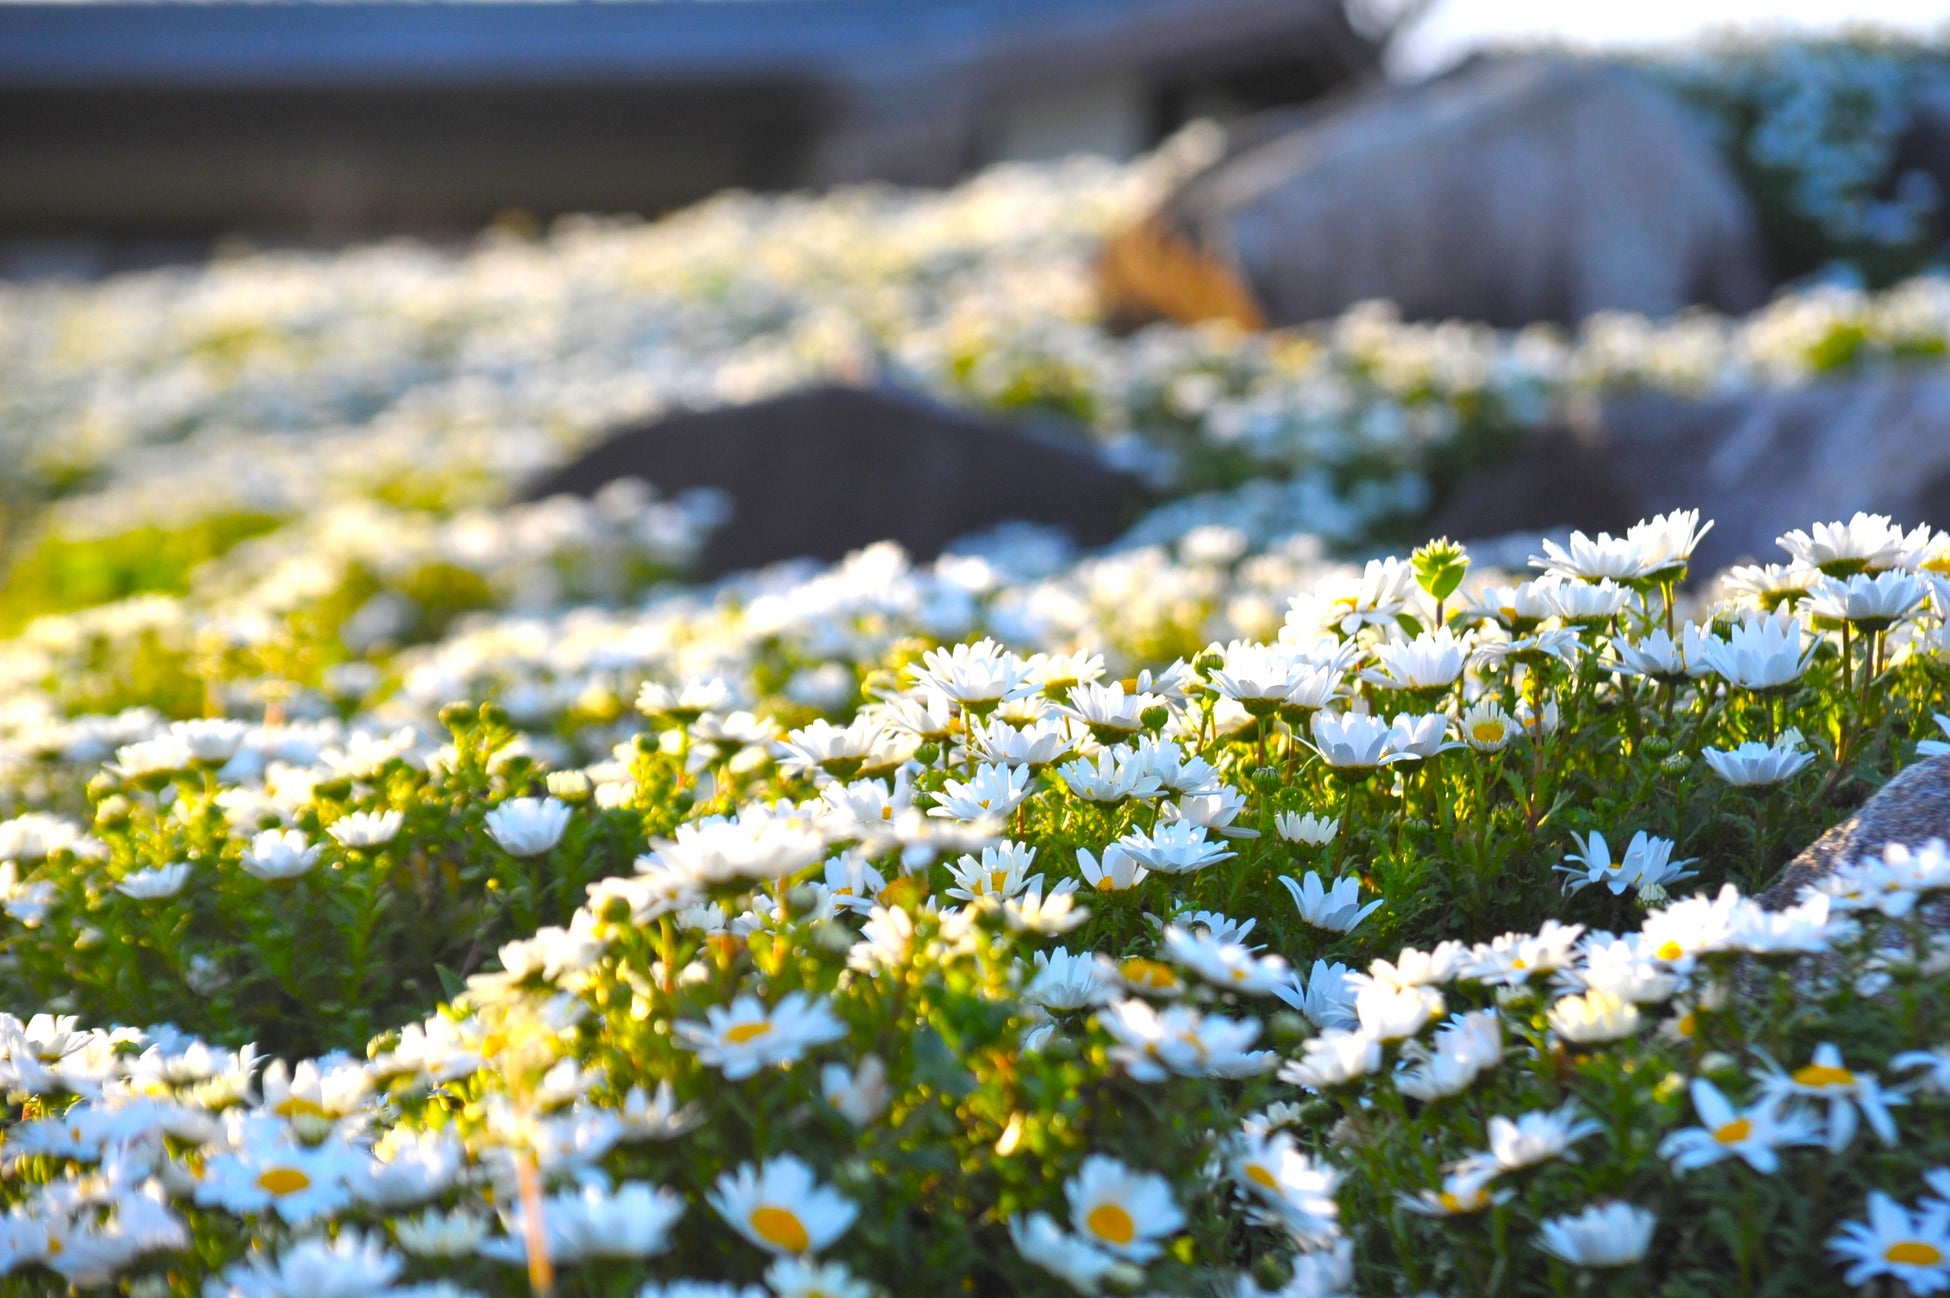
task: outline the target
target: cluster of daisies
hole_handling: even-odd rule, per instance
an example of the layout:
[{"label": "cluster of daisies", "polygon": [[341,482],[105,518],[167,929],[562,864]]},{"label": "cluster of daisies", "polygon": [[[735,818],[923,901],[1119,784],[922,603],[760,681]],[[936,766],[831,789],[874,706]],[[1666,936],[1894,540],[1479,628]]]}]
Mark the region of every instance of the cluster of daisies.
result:
[{"label": "cluster of daisies", "polygon": [[[526,667],[442,649],[356,695],[352,717],[64,718],[66,745],[21,752],[6,785],[25,811],[0,825],[1,985],[25,1017],[1,1021],[0,1272],[22,1284],[116,1285],[147,1295],[497,1294],[872,1295],[951,1285],[981,1292],[1469,1293],[1494,1268],[1512,1293],[1549,1292],[1575,1270],[1710,1284],[1758,1274],[1950,1288],[1941,1193],[1950,1120],[1944,961],[1934,920],[1950,857],[1923,843],[1844,864],[1778,911],[1745,896],[1840,814],[1824,790],[1860,791],[1950,742],[1942,703],[1950,536],[1868,515],[1783,536],[1788,563],[1725,573],[1712,604],[1679,590],[1704,524],[1689,512],[1541,548],[1533,577],[1477,572],[1454,544],[1317,575],[1265,637],[1195,643],[1174,662],[1127,638],[1116,677],[1087,641],[1091,608],[1038,624],[996,567],[965,559],[928,574],[879,557],[753,594],[539,628],[528,654],[560,652],[548,703],[520,698]],[[974,632],[1009,620],[1082,631],[1021,654]],[[1204,535],[1213,571],[1293,572]]]}]

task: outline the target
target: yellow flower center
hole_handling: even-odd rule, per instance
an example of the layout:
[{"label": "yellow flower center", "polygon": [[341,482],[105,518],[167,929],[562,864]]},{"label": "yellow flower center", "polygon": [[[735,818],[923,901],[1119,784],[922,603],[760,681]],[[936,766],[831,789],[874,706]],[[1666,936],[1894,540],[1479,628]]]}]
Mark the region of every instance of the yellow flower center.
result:
[{"label": "yellow flower center", "polygon": [[1482,1195],[1474,1195],[1467,1201],[1453,1192],[1443,1191],[1438,1194],[1438,1202],[1445,1211],[1452,1214],[1460,1214],[1475,1211],[1481,1206]]},{"label": "yellow flower center", "polygon": [[1682,1038],[1690,1039],[1696,1035],[1698,1028],[1697,1014],[1689,1012],[1678,1019],[1676,1025],[1676,1030]]},{"label": "yellow flower center", "polygon": [[1669,962],[1680,959],[1684,954],[1683,950],[1676,941],[1668,940],[1657,949],[1655,954],[1658,959]]},{"label": "yellow flower center", "polygon": [[1492,743],[1500,740],[1503,734],[1503,727],[1500,722],[1492,721],[1483,721],[1477,723],[1472,730],[1472,734],[1475,740],[1480,743]]},{"label": "yellow flower center", "polygon": [[1178,981],[1171,968],[1159,962],[1141,957],[1133,957],[1121,963],[1120,973],[1126,982],[1158,989],[1168,989],[1176,986]]},{"label": "yellow flower center", "polygon": [[1093,1208],[1085,1220],[1089,1230],[1098,1237],[1116,1245],[1128,1245],[1135,1237],[1135,1224],[1129,1213],[1119,1205],[1112,1203],[1103,1203]]},{"label": "yellow flower center", "polygon": [[1257,1185],[1270,1191],[1278,1190],[1278,1184],[1276,1179],[1262,1164],[1254,1163],[1248,1165],[1246,1171],[1247,1179]]},{"label": "yellow flower center", "polygon": [[1801,1086],[1818,1089],[1851,1087],[1856,1080],[1852,1072],[1844,1068],[1815,1064],[1810,1064],[1795,1071],[1792,1075],[1794,1081]]},{"label": "yellow flower center", "polygon": [[301,1170],[293,1167],[275,1167],[265,1171],[258,1176],[256,1183],[262,1189],[276,1197],[304,1190],[311,1185],[311,1178]]},{"label": "yellow flower center", "polygon": [[788,1209],[771,1205],[762,1205],[751,1211],[748,1221],[752,1229],[761,1239],[788,1252],[801,1253],[809,1247],[810,1239],[806,1228],[797,1215]]},{"label": "yellow flower center", "polygon": [[1937,1247],[1927,1242],[1918,1240],[1903,1240],[1888,1246],[1883,1255],[1888,1263],[1924,1267],[1935,1267],[1941,1265],[1945,1259],[1944,1253]]},{"label": "yellow flower center", "polygon": [[989,885],[991,891],[998,892],[1004,890],[1009,874],[1004,870],[996,870],[990,872]]},{"label": "yellow flower center", "polygon": [[293,1095],[289,1097],[275,1107],[275,1111],[280,1117],[290,1118],[299,1116],[314,1117],[326,1117],[327,1113],[323,1106],[302,1097]]},{"label": "yellow flower center", "polygon": [[742,1045],[767,1034],[772,1030],[771,1023],[764,1021],[736,1024],[728,1029],[724,1035],[728,1041],[734,1044]]},{"label": "yellow flower center", "polygon": [[1713,1140],[1723,1145],[1734,1145],[1746,1141],[1752,1133],[1753,1125],[1750,1119],[1741,1116],[1713,1130]]},{"label": "yellow flower center", "polygon": [[1116,890],[1115,882],[1110,874],[1106,873],[1100,877],[1095,886],[1100,892],[1111,892]]}]

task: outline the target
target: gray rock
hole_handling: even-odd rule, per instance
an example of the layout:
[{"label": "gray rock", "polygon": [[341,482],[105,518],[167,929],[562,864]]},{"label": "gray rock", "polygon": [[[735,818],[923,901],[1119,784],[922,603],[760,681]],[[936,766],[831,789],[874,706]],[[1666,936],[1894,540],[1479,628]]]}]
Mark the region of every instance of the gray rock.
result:
[{"label": "gray rock", "polygon": [[1104,544],[1123,532],[1144,504],[1145,493],[1134,481],[1104,466],[1081,442],[1065,445],[897,389],[825,386],[743,405],[671,415],[643,427],[625,430],[528,488],[530,500],[564,493],[589,495],[615,479],[641,478],[669,496],[696,487],[719,488],[730,496],[733,516],[708,541],[697,575],[708,578],[789,558],[837,559],[870,543],[892,539],[920,559],[935,556],[951,540],[1012,519],[1052,524],[1083,545]]},{"label": "gray rock", "polygon": [[1787,561],[1775,538],[1789,530],[1866,511],[1890,514],[1902,523],[1950,523],[1950,376],[1937,369],[1890,368],[1852,378],[1700,402],[1657,393],[1611,397],[1580,427],[1535,437],[1498,464],[1467,477],[1441,502],[1429,526],[1431,533],[1470,536],[1567,526],[1611,530],[1669,509],[1697,507],[1717,524],[1695,554],[1694,573],[1705,574],[1742,560]]},{"label": "gray rock", "polygon": [[1695,120],[1667,92],[1624,66],[1592,60],[1527,57],[1485,61],[1418,87],[1372,89],[1332,111],[1305,115],[1295,129],[1232,154],[1182,184],[1156,215],[1106,252],[1106,304],[1116,315],[1227,316],[1248,324],[1287,324],[1328,317],[1363,299],[1389,299],[1409,318],[1462,318],[1518,327],[1539,320],[1575,321],[1602,309],[1664,315],[1696,302],[1740,312],[1758,305],[1769,286],[1755,216],[1736,178]]},{"label": "gray rock", "polygon": [[1888,844],[1922,845],[1933,839],[1950,840],[1950,757],[1938,757],[1909,766],[1893,778],[1854,815],[1825,833],[1793,860],[1758,899],[1767,908],[1780,909],[1797,902],[1802,887],[1863,856],[1876,855]]}]

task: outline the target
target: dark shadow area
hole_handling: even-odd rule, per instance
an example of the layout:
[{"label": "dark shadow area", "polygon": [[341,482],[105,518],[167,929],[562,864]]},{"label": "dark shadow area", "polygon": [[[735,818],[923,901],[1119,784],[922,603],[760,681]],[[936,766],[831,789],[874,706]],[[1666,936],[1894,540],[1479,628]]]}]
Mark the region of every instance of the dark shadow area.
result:
[{"label": "dark shadow area", "polygon": [[833,560],[870,543],[893,539],[918,559],[932,558],[955,538],[1013,519],[1055,525],[1086,546],[1113,541],[1147,502],[1142,488],[1090,455],[894,388],[815,387],[749,405],[680,413],[619,434],[528,488],[529,500],[567,493],[587,496],[617,478],[644,478],[665,495],[696,487],[721,488],[734,502],[730,522],[714,534],[699,567],[704,578],[796,557]]}]

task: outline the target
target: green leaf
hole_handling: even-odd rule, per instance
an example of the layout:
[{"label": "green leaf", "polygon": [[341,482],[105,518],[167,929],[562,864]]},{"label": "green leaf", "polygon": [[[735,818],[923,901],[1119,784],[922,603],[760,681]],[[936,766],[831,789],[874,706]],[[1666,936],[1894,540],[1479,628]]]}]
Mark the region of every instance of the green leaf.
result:
[{"label": "green leaf", "polygon": [[444,995],[449,1000],[457,999],[465,992],[465,982],[458,973],[443,964],[436,963],[435,970],[440,980]]}]

